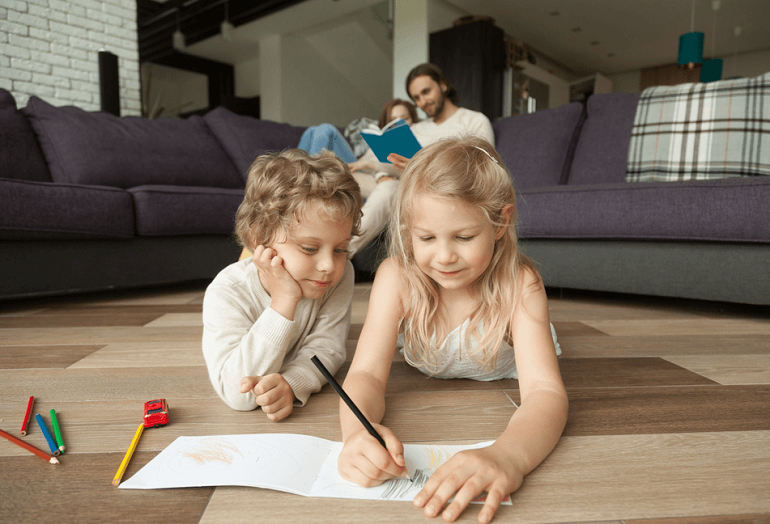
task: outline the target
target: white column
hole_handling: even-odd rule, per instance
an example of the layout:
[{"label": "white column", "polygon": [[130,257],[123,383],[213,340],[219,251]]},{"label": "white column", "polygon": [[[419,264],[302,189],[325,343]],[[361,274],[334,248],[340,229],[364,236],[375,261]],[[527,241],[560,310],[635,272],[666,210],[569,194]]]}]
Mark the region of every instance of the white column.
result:
[{"label": "white column", "polygon": [[260,82],[260,111],[261,119],[279,122],[283,121],[281,76],[281,35],[272,35],[259,40]]},{"label": "white column", "polygon": [[405,85],[406,78],[410,70],[415,66],[429,61],[428,5],[428,0],[394,0],[394,28],[393,51],[393,97],[409,100]]}]

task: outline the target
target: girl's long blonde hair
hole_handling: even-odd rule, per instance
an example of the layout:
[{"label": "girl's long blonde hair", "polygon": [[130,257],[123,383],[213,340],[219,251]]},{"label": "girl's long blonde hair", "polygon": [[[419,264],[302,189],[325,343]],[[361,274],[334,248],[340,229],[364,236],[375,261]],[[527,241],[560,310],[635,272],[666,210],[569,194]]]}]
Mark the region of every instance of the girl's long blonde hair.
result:
[{"label": "girl's long blonde hair", "polygon": [[[515,226],[518,217],[514,190],[510,176],[493,146],[482,138],[444,140],[424,148],[409,162],[399,182],[396,200],[396,210],[390,224],[390,256],[402,267],[408,292],[401,326],[405,336],[405,357],[414,365],[413,360],[424,363],[429,369],[436,366],[435,347],[431,347],[431,340],[439,320],[439,291],[436,283],[416,265],[412,243],[411,228],[415,211],[413,204],[416,195],[422,194],[443,198],[459,199],[481,210],[495,229],[505,226],[504,207],[513,205],[513,214],[502,237],[496,241],[491,262],[484,272],[472,285],[472,291],[478,299],[478,305],[471,315],[465,338],[465,344],[473,359],[483,368],[494,368],[499,349],[504,341],[511,342],[513,310],[519,302],[521,291],[518,285],[521,268],[527,268],[538,275],[533,261],[519,251]],[[471,335],[480,342],[474,351],[470,344]]]}]

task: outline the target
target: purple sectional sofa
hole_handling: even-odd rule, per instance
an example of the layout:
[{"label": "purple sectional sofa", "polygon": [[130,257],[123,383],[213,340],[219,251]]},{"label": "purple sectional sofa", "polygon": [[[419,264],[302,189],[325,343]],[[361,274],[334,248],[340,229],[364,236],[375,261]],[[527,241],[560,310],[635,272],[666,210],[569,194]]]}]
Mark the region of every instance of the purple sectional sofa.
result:
[{"label": "purple sectional sofa", "polygon": [[681,182],[626,182],[628,152],[639,94],[614,93],[590,96],[585,107],[578,103],[495,122],[496,146],[511,172],[517,189],[522,249],[537,262],[547,286],[770,305],[770,176],[757,176]]},{"label": "purple sectional sofa", "polygon": [[[20,111],[8,91],[0,91],[0,298],[56,294],[209,279],[238,256],[239,249],[232,237],[234,213],[242,198],[246,169],[259,153],[297,146],[304,128],[258,120],[218,108],[203,116],[177,120],[151,120],[87,112],[71,107],[55,108],[34,97]],[[547,286],[770,305],[770,177],[757,176],[693,182],[628,183],[624,180],[638,93],[590,96],[586,106],[576,103],[494,122],[496,145],[517,186],[522,248],[536,260]]]},{"label": "purple sectional sofa", "polygon": [[[242,199],[245,177],[250,161],[262,152],[296,146],[304,129],[238,116],[220,107],[203,117],[149,120],[137,117],[117,117],[101,112],[90,113],[74,107],[54,107],[33,96],[21,111],[8,91],[0,91],[0,299],[111,289],[208,279],[237,258],[241,251],[232,237],[234,214]],[[246,132],[258,146],[252,147],[238,142],[237,135]]]}]

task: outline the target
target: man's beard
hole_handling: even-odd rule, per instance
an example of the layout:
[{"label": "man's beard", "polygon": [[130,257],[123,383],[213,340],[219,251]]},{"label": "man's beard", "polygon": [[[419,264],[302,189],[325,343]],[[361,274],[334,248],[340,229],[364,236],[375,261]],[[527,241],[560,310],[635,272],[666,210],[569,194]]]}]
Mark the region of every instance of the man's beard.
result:
[{"label": "man's beard", "polygon": [[437,101],[428,109],[431,111],[425,111],[430,118],[434,118],[442,112],[445,105],[446,96],[442,93]]}]

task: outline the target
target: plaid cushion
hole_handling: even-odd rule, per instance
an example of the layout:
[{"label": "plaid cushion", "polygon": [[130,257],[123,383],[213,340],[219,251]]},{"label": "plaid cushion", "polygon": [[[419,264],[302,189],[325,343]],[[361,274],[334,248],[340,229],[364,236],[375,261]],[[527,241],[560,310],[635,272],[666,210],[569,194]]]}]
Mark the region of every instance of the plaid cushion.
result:
[{"label": "plaid cushion", "polygon": [[770,72],[756,78],[728,80],[704,84],[700,83],[652,87],[643,91],[637,107],[629,149],[626,182],[700,180],[741,176],[770,175]]}]

